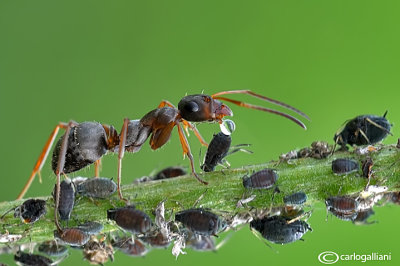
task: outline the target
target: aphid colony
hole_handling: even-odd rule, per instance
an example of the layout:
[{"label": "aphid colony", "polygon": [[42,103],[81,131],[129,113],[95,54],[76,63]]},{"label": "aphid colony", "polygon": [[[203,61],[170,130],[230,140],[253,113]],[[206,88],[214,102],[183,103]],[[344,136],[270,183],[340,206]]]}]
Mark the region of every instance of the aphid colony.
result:
[{"label": "aphid colony", "polygon": [[[176,256],[183,253],[186,246],[202,251],[215,250],[219,247],[214,238],[229,228],[233,228],[243,223],[250,223],[250,228],[258,232],[264,239],[277,244],[287,244],[301,239],[305,233],[312,230],[309,224],[302,218],[312,213],[304,213],[302,206],[307,202],[307,195],[300,191],[290,194],[286,192],[283,201],[284,207],[276,212],[266,211],[261,214],[257,211],[246,210],[231,217],[203,208],[191,208],[179,211],[167,221],[165,217],[164,200],[156,207],[154,223],[150,216],[132,204],[107,210],[107,220],[114,222],[120,228],[120,232],[97,238],[104,226],[91,220],[72,227],[62,227],[58,219],[68,222],[71,217],[77,195],[98,199],[107,199],[118,191],[119,198],[126,201],[120,188],[123,152],[138,152],[149,137],[151,149],[158,149],[169,140],[172,130],[176,125],[184,154],[189,158],[192,174],[200,183],[209,184],[197,175],[189,145],[183,128],[192,130],[201,143],[208,147],[201,169],[205,172],[214,171],[217,165],[227,164],[225,157],[238,151],[250,151],[240,148],[249,144],[231,146],[232,140],[230,134],[234,127],[234,123],[222,119],[233,114],[229,107],[219,101],[227,101],[243,107],[274,113],[289,119],[304,128],[306,127],[301,121],[285,113],[220,96],[227,94],[247,94],[289,109],[308,119],[304,113],[286,104],[249,91],[226,91],[209,96],[201,94],[187,96],[181,99],[177,108],[167,101],[162,101],[158,108],[149,112],[139,120],[125,119],[120,134],[111,126],[93,122],[78,122],[59,123],[50,136],[38,160],[26,185],[17,198],[22,198],[35,176],[39,173],[60,128],[65,129],[65,134],[57,141],[52,158],[52,168],[57,177],[57,183],[53,192],[55,207],[54,215],[56,228],[54,232],[55,240],[42,243],[37,250],[46,256],[27,253],[21,250],[15,254],[15,260],[26,266],[30,260],[42,265],[55,265],[67,256],[66,245],[83,248],[84,258],[91,263],[102,264],[113,258],[114,248],[130,256],[143,256],[148,252],[150,247],[164,248],[173,243],[172,253]],[[384,139],[390,132],[391,124],[386,120],[386,112],[382,117],[370,115],[359,116],[347,122],[343,129],[335,134],[334,141],[344,149],[348,145],[363,145],[376,143]],[[385,188],[366,185],[366,189],[357,196],[337,196],[326,199],[327,210],[340,219],[365,224],[367,219],[373,214],[372,207],[383,195]],[[267,168],[242,177],[243,191],[252,193],[273,189],[273,193],[280,193],[277,183],[279,177],[278,170]],[[20,217],[24,223],[34,223],[46,213],[46,202],[41,200],[28,200],[14,209],[14,217]],[[325,142],[313,142],[311,147],[289,153],[281,157],[281,161],[308,157],[320,159],[326,158],[336,150]],[[109,152],[118,152],[117,184],[110,178],[97,177],[101,157]],[[220,122],[222,132],[215,134],[209,145],[204,140],[191,122],[206,122]],[[339,176],[360,170],[359,162],[345,158],[332,160],[332,171]],[[97,178],[83,178],[67,179],[61,182],[61,175],[77,171],[94,163]],[[187,172],[181,167],[170,167],[162,170],[154,176],[143,180],[159,180],[183,175]],[[362,175],[369,180],[372,174],[373,160],[368,158],[361,163]],[[246,199],[241,200],[240,208],[255,199],[255,194]],[[400,202],[394,193],[390,198],[393,202]]]}]

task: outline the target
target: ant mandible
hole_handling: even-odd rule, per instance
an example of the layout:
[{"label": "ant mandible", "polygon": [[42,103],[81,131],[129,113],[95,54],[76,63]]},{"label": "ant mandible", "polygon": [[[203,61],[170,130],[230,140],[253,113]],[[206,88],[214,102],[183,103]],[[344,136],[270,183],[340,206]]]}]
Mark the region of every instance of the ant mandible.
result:
[{"label": "ant mandible", "polygon": [[176,125],[184,154],[189,158],[193,175],[203,184],[208,184],[196,175],[192,154],[186,137],[183,130],[191,129],[202,144],[208,146],[196,128],[191,122],[217,122],[221,124],[223,117],[233,115],[231,109],[220,101],[226,101],[244,107],[272,113],[289,119],[305,129],[305,125],[298,119],[288,114],[271,109],[223,97],[220,95],[233,94],[247,94],[283,107],[293,111],[309,120],[307,115],[295,108],[282,102],[257,94],[249,90],[233,90],[220,92],[212,95],[198,94],[185,96],[180,101],[177,108],[168,101],[162,101],[157,108],[149,112],[139,120],[131,120],[126,117],[119,135],[113,126],[92,122],[85,122],[79,123],[72,121],[68,123],[59,123],[52,132],[43,149],[26,184],[17,199],[21,199],[29,188],[35,176],[39,174],[48,155],[51,147],[60,128],[65,129],[66,133],[58,141],[53,152],[52,169],[57,175],[57,184],[61,173],[69,173],[77,171],[95,162],[95,175],[98,176],[98,168],[101,157],[108,151],[118,152],[118,196],[123,199],[120,187],[121,177],[122,160],[125,151],[130,152],[138,152],[149,136],[151,149],[158,149],[169,140],[172,130]]}]

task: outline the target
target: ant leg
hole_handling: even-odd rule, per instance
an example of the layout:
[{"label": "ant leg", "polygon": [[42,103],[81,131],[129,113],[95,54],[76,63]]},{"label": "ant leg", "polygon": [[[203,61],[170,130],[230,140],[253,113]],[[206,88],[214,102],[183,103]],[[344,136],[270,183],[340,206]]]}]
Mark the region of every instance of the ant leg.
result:
[{"label": "ant leg", "polygon": [[60,128],[66,129],[68,125],[68,123],[60,122],[54,129],[50,135],[35,165],[27,182],[18,196],[17,199],[18,200],[23,198],[30,186],[33,180],[37,173],[40,177],[40,172],[47,158],[56,136],[59,131]]},{"label": "ant leg", "polygon": [[310,119],[306,114],[299,110],[287,104],[280,101],[275,100],[259,94],[253,92],[249,90],[234,90],[232,91],[225,91],[221,92],[211,95],[212,98],[216,99],[220,98],[221,99],[224,97],[218,97],[219,95],[232,94],[247,94],[260,99],[264,100],[293,111],[298,114],[302,116],[308,120],[310,120]]},{"label": "ant leg", "polygon": [[119,147],[118,160],[118,181],[117,188],[119,196],[121,200],[127,201],[123,196],[121,190],[121,177],[122,163],[122,159],[124,155],[125,150],[126,138],[128,125],[130,120],[127,117],[126,119],[125,117],[123,126],[121,130]]},{"label": "ant leg", "polygon": [[200,178],[195,171],[193,159],[193,157],[191,153],[190,148],[187,141],[186,137],[181,127],[178,121],[177,123],[176,123],[179,135],[180,140],[184,154],[189,158],[191,166],[192,172],[196,179],[200,182],[206,185],[209,183],[205,181]]},{"label": "ant leg", "polygon": [[95,166],[95,176],[96,178],[99,177],[99,173],[101,165],[101,159],[97,160],[96,160],[94,164]]},{"label": "ant leg", "polygon": [[208,147],[208,143],[204,140],[200,133],[194,125],[186,120],[182,119],[182,122],[187,133],[187,128],[189,128],[193,131],[195,135],[198,139],[202,145]]},{"label": "ant leg", "polygon": [[235,100],[223,97],[214,97],[212,98],[224,101],[227,101],[242,107],[263,111],[275,114],[281,116],[285,117],[294,122],[300,126],[304,129],[306,129],[306,127],[303,122],[302,122],[298,119],[288,114],[275,110],[268,108],[247,103],[240,101]]},{"label": "ant leg", "polygon": [[55,172],[57,177],[56,190],[56,196],[54,214],[56,227],[59,232],[62,232],[62,230],[59,223],[57,215],[58,213],[59,200],[60,194],[60,181],[61,177],[60,176],[61,172],[63,172],[65,163],[66,151],[67,153],[68,140],[71,128],[75,123],[76,122],[70,121],[67,126],[66,131],[62,139],[62,143],[61,145],[59,157],[56,170]]}]

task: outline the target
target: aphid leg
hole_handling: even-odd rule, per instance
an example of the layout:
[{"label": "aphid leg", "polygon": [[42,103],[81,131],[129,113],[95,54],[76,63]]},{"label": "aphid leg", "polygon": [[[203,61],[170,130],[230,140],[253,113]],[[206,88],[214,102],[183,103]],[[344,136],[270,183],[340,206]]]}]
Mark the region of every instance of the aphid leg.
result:
[{"label": "aphid leg", "polygon": [[27,182],[18,196],[17,199],[22,199],[26,193],[30,186],[33,180],[36,175],[37,174],[38,174],[40,178],[40,172],[46,160],[52,146],[54,142],[56,136],[59,131],[60,128],[66,129],[68,124],[63,122],[60,122],[53,130],[50,135],[41,153],[35,165]]},{"label": "aphid leg", "polygon": [[123,126],[121,130],[120,137],[119,149],[118,158],[118,171],[117,178],[118,176],[117,185],[118,194],[121,200],[123,200],[127,202],[127,199],[123,198],[122,192],[121,189],[121,177],[122,163],[122,159],[124,156],[126,140],[127,130],[130,119],[126,118],[124,120]]},{"label": "aphid leg", "polygon": [[195,208],[199,202],[203,199],[208,190],[207,188],[199,197],[194,203],[192,207],[193,208]]},{"label": "aphid leg", "polygon": [[95,177],[99,177],[99,173],[101,165],[101,159],[97,160],[96,160],[94,164],[95,164]]},{"label": "aphid leg", "polygon": [[307,216],[307,220],[311,217],[312,211],[307,211],[309,212],[306,212],[286,222],[288,224],[290,224],[298,220],[299,220],[304,217]]},{"label": "aphid leg", "polygon": [[217,99],[215,96],[223,95],[228,94],[247,94],[260,99],[264,100],[293,111],[298,114],[302,116],[308,120],[310,120],[310,119],[306,114],[299,110],[287,104],[259,94],[253,92],[249,90],[235,90],[231,91],[225,91],[214,94],[211,97],[215,99]]},{"label": "aphid leg", "polygon": [[[366,122],[367,121],[376,127],[381,129],[386,132],[392,136],[394,135],[390,132],[391,131],[387,129],[376,123],[369,118],[365,118]],[[385,114],[386,116],[386,113]]]},{"label": "aphid leg", "polygon": [[266,240],[262,238],[258,232],[254,229],[251,227],[250,226],[250,231],[262,242],[272,250],[276,253],[280,253],[279,252],[266,242]]},{"label": "aphid leg", "polygon": [[200,182],[206,185],[209,183],[205,181],[200,178],[195,171],[193,159],[193,157],[191,153],[190,148],[187,141],[186,137],[181,127],[178,121],[177,123],[176,123],[179,135],[180,141],[182,146],[183,152],[189,158],[191,166],[192,172],[196,179]]},{"label": "aphid leg", "polygon": [[56,227],[59,232],[62,232],[62,230],[59,223],[57,214],[58,214],[59,201],[60,195],[60,186],[61,172],[63,172],[64,167],[65,163],[66,151],[67,153],[68,140],[71,128],[75,123],[76,122],[70,121],[67,126],[66,131],[62,139],[62,143],[61,145],[59,157],[56,170],[56,174],[57,178],[56,183],[56,196],[54,213],[55,223]]},{"label": "aphid leg", "polygon": [[370,142],[367,136],[363,130],[359,129],[358,128],[358,132],[360,132],[362,136],[366,139],[369,144]]}]

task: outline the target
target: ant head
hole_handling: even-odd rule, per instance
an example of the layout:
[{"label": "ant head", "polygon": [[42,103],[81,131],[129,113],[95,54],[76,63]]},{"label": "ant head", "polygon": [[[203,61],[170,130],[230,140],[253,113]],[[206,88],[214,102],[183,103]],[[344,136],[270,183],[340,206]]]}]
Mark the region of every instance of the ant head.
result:
[{"label": "ant head", "polygon": [[216,121],[221,123],[224,116],[232,116],[233,114],[230,108],[226,105],[219,101],[214,99],[210,96],[202,94],[198,94],[194,95],[189,95],[182,98],[178,105],[178,108],[183,119],[192,122]]}]

